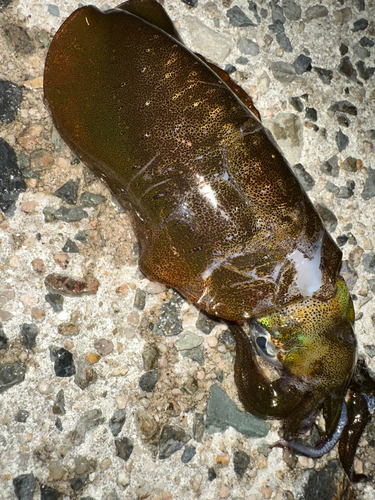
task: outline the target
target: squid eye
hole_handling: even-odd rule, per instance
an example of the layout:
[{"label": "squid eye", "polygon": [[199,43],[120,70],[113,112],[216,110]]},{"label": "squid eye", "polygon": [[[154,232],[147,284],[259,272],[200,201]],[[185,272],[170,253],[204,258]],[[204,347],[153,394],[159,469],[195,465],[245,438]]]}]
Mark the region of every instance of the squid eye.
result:
[{"label": "squid eye", "polygon": [[253,343],[257,351],[258,355],[270,363],[274,366],[278,368],[282,368],[282,364],[280,362],[277,358],[278,351],[272,341],[270,333],[266,330],[254,319],[250,324],[250,328],[249,333],[253,341]]}]

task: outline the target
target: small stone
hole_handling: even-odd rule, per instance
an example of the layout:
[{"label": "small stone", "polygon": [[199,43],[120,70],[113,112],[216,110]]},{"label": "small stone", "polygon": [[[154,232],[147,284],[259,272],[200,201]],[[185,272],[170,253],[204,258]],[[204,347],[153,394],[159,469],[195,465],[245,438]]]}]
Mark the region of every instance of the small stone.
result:
[{"label": "small stone", "polygon": [[328,85],[330,84],[333,77],[333,71],[331,70],[326,69],[317,67],[313,67],[314,70],[317,74],[323,83]]},{"label": "small stone", "polygon": [[229,23],[234,26],[239,27],[256,26],[242,10],[238,6],[234,6],[228,10],[226,14],[229,19]]},{"label": "small stone", "polygon": [[[23,178],[17,162],[17,157],[14,150],[5,140],[0,137],[0,173],[1,171],[0,180],[0,208],[4,213],[11,214],[15,211],[15,203],[17,200],[20,193],[26,191],[26,184]],[[0,113],[1,111],[1,101],[0,103]]]},{"label": "small stone", "polygon": [[63,268],[65,269],[69,264],[69,262],[70,260],[68,255],[60,252],[54,255],[54,259],[56,262],[58,264]]},{"label": "small stone", "polygon": [[65,202],[71,205],[75,205],[77,202],[78,197],[79,181],[75,182],[71,180],[68,181],[54,192],[54,196],[58,197],[59,198]]},{"label": "small stone", "polygon": [[183,453],[181,457],[181,461],[184,463],[189,463],[195,455],[196,453],[196,449],[194,446],[190,445],[186,445]]},{"label": "small stone", "polygon": [[54,368],[56,376],[61,377],[69,377],[75,375],[76,371],[72,353],[63,348],[61,348],[56,351],[55,355]]},{"label": "small stone", "polygon": [[127,404],[127,397],[125,396],[117,396],[116,399],[116,404],[118,409],[121,410],[125,409]]},{"label": "small stone", "polygon": [[259,46],[257,43],[245,37],[241,37],[238,42],[237,45],[238,49],[244,54],[254,56],[258,55],[260,51]]},{"label": "small stone", "polygon": [[49,486],[45,485],[40,485],[40,492],[41,496],[40,499],[43,500],[59,500],[63,495],[64,494],[55,489]]},{"label": "small stone", "polygon": [[153,416],[147,412],[143,410],[137,410],[135,417],[135,420],[137,428],[142,434],[145,440],[151,440],[156,434],[159,430],[159,426]]},{"label": "small stone", "polygon": [[[84,218],[88,218],[88,213],[79,207],[73,208],[70,209],[62,206],[57,210],[53,212],[54,219],[63,221],[68,223],[81,221]],[[45,214],[45,210],[49,207],[45,207],[47,208],[43,211]]]},{"label": "small stone", "polygon": [[370,51],[363,47],[359,44],[356,44],[353,49],[353,51],[355,55],[357,58],[362,60],[367,58],[370,57]]},{"label": "small stone", "polygon": [[84,487],[88,480],[88,476],[79,476],[81,477],[76,477],[69,479],[69,482],[70,486],[73,490],[74,491],[78,491]]},{"label": "small stone", "polygon": [[318,19],[329,16],[328,15],[328,8],[323,5],[315,5],[313,6],[308,8],[305,13],[305,18],[307,22],[308,22],[314,19]]},{"label": "small stone", "polygon": [[354,22],[354,23],[352,31],[354,32],[364,30],[367,28],[369,23],[367,19],[362,18]]},{"label": "small stone", "polygon": [[47,395],[51,394],[53,390],[53,386],[50,380],[43,380],[45,381],[41,381],[38,385],[38,392],[41,394]]},{"label": "small stone", "polygon": [[60,313],[63,309],[64,297],[60,294],[51,292],[45,295],[45,299],[47,303],[51,305],[52,308],[55,313]]},{"label": "small stone", "polygon": [[61,390],[57,393],[55,400],[53,404],[52,410],[53,414],[58,415],[64,415],[66,414],[65,405],[65,400],[64,393],[63,389],[59,389]]},{"label": "small stone", "polygon": [[301,17],[301,7],[293,0],[283,0],[282,4],[283,6],[283,12],[286,18],[291,21],[296,21],[300,19]]},{"label": "small stone", "polygon": [[26,369],[22,363],[18,362],[8,363],[0,364],[0,394],[2,393],[11,387],[19,384],[24,381],[25,377]]},{"label": "small stone", "polygon": [[290,39],[289,38],[286,34],[282,32],[283,33],[277,33],[276,36],[276,40],[281,48],[284,49],[285,52],[292,52],[293,50]]},{"label": "small stone", "polygon": [[323,205],[316,203],[315,207],[325,226],[329,232],[333,233],[336,229],[338,222],[336,217],[333,213],[333,212]]},{"label": "small stone", "polygon": [[147,392],[152,392],[152,391],[156,384],[159,378],[159,374],[158,374],[157,370],[149,370],[149,371],[142,375],[139,380],[139,385],[141,389]]},{"label": "small stone", "polygon": [[60,463],[56,461],[52,461],[49,465],[49,472],[50,476],[53,481],[58,481],[62,479],[65,471],[63,467]]},{"label": "small stone", "polygon": [[202,311],[200,311],[199,314],[196,324],[197,329],[201,330],[204,334],[208,335],[212,331],[215,326],[219,324],[219,323],[216,318],[213,317]]},{"label": "small stone", "polygon": [[24,344],[27,349],[33,349],[36,345],[36,338],[39,332],[38,328],[35,324],[30,324],[25,323],[20,326],[22,342]]},{"label": "small stone", "polygon": [[53,15],[54,16],[58,17],[60,16],[60,12],[58,6],[53,4],[48,4],[47,9],[49,14]]},{"label": "small stone", "polygon": [[368,167],[366,171],[367,175],[367,179],[365,181],[363,189],[361,196],[364,200],[368,200],[374,197],[375,195],[375,170],[370,167]]},{"label": "small stone", "polygon": [[106,356],[111,353],[114,349],[113,341],[102,338],[104,339],[98,339],[94,342],[94,346],[95,348],[101,356]]},{"label": "small stone", "polygon": [[272,62],[270,67],[273,74],[275,78],[279,81],[283,83],[291,83],[296,77],[296,71],[293,65],[290,64],[283,61]]},{"label": "small stone", "polygon": [[126,414],[125,410],[121,410],[117,409],[113,414],[108,424],[112,434],[116,438],[120,433],[126,420]]},{"label": "small stone", "polygon": [[223,484],[219,491],[219,498],[221,499],[225,499],[229,497],[231,493],[231,491],[229,487]]},{"label": "small stone", "polygon": [[334,177],[338,177],[340,168],[338,163],[338,159],[337,155],[335,155],[325,162],[320,168],[322,172],[328,175],[330,175]]},{"label": "small stone", "polygon": [[159,443],[159,459],[163,460],[164,459],[169,457],[177,451],[181,449],[190,439],[190,438],[182,428],[175,426],[165,426],[162,431]]},{"label": "small stone", "polygon": [[314,122],[317,121],[317,112],[315,108],[306,107],[305,118]]},{"label": "small stone", "polygon": [[67,276],[51,274],[46,277],[45,282],[46,287],[53,291],[62,293],[63,295],[72,296],[79,296],[85,294],[96,294],[99,286],[99,282],[94,276],[90,275],[86,276],[80,280],[76,280]]},{"label": "small stone", "polygon": [[137,289],[135,294],[134,303],[134,307],[139,310],[143,310],[145,308],[146,300],[146,293],[145,291],[138,288]]},{"label": "small stone", "polygon": [[208,481],[210,481],[210,482],[214,480],[215,478],[216,480],[217,475],[214,468],[212,467],[211,466],[208,470]]},{"label": "small stone", "polygon": [[87,362],[91,365],[93,365],[99,362],[100,358],[99,354],[95,353],[88,353],[86,356],[86,358]]},{"label": "small stone", "polygon": [[67,336],[75,336],[79,334],[79,328],[77,324],[73,322],[68,322],[70,323],[62,323],[58,325],[58,332],[60,335]]},{"label": "small stone", "polygon": [[195,440],[199,442],[201,442],[204,434],[204,427],[205,429],[204,420],[204,414],[195,412],[194,414],[193,429],[193,435]]},{"label": "small stone", "polygon": [[279,5],[275,3],[271,2],[270,5],[272,13],[272,19],[274,23],[277,22],[284,24],[286,21],[283,11],[282,7]]},{"label": "small stone", "polygon": [[182,2],[190,6],[191,7],[196,7],[198,3],[198,0],[182,0]]},{"label": "small stone", "polygon": [[344,150],[345,150],[349,143],[349,137],[342,133],[341,128],[336,134],[336,142],[339,152],[341,152]]},{"label": "small stone", "polygon": [[234,453],[233,462],[234,470],[236,474],[240,477],[243,477],[244,474],[249,465],[250,461],[250,457],[246,452],[242,451],[237,451]]},{"label": "small stone", "polygon": [[79,249],[76,243],[74,242],[69,238],[68,238],[65,243],[62,249],[63,252],[72,253],[79,253]]},{"label": "small stone", "polygon": [[179,351],[191,349],[200,346],[203,342],[203,337],[202,337],[191,332],[186,332],[176,341],[174,345],[177,350]]},{"label": "small stone", "polygon": [[352,16],[352,11],[349,7],[345,7],[345,8],[333,11],[333,15],[335,19],[339,24],[343,24],[351,20]]},{"label": "small stone", "polygon": [[33,259],[31,263],[34,271],[39,273],[43,271],[44,269],[44,262],[42,259],[38,258],[34,259]]},{"label": "small stone", "polygon": [[33,500],[34,493],[36,486],[36,480],[35,476],[31,473],[25,474],[20,475],[13,479],[14,492],[18,500]]},{"label": "small stone", "polygon": [[115,440],[116,454],[117,456],[125,461],[127,461],[130,457],[133,451],[134,446],[132,442],[129,438],[125,437],[123,437]]},{"label": "small stone", "polygon": [[95,207],[102,203],[106,202],[106,198],[102,195],[88,192],[85,192],[81,195],[80,200],[80,205],[83,207]]},{"label": "small stone", "polygon": [[176,293],[173,293],[170,300],[166,302],[162,305],[158,319],[153,332],[156,335],[174,336],[179,334],[182,330],[182,322],[180,316],[180,312],[183,301],[182,297]]},{"label": "small stone", "polygon": [[2,325],[0,321],[0,350],[8,348],[7,347],[8,343],[8,339],[5,334]]},{"label": "small stone", "polygon": [[301,112],[303,111],[304,107],[302,100],[298,97],[291,97],[289,100],[290,103],[296,111]]},{"label": "small stone", "polygon": [[6,124],[14,121],[19,110],[23,95],[22,88],[10,81],[6,80],[0,80],[0,122]]},{"label": "small stone", "polygon": [[360,78],[361,78],[366,81],[372,77],[375,71],[375,67],[367,67],[363,61],[360,61],[356,62],[356,67],[357,67]]},{"label": "small stone", "polygon": [[311,190],[314,186],[315,182],[311,175],[306,171],[302,164],[299,163],[294,166],[293,169],[298,179],[306,191],[307,191]]},{"label": "small stone", "polygon": [[363,47],[373,47],[375,43],[374,41],[369,38],[365,36],[361,38],[359,44]]},{"label": "small stone", "polygon": [[338,69],[339,73],[345,76],[350,80],[352,81],[356,81],[356,79],[357,73],[352,64],[349,57],[347,56],[346,56],[341,59]]},{"label": "small stone", "polygon": [[148,371],[156,367],[157,363],[160,353],[158,349],[155,346],[151,345],[146,345],[142,353],[143,365],[145,370]]},{"label": "small stone", "polygon": [[311,71],[312,67],[311,63],[312,59],[304,54],[300,54],[295,60],[293,64],[297,74],[299,75],[309,71]]},{"label": "small stone", "polygon": [[15,421],[21,423],[25,423],[30,414],[30,412],[26,410],[19,410],[15,416]]},{"label": "small stone", "polygon": [[[123,488],[126,488],[130,483],[130,475],[125,471],[120,471],[118,475],[117,476],[116,483]],[[185,3],[191,2],[193,0],[186,0]]]}]

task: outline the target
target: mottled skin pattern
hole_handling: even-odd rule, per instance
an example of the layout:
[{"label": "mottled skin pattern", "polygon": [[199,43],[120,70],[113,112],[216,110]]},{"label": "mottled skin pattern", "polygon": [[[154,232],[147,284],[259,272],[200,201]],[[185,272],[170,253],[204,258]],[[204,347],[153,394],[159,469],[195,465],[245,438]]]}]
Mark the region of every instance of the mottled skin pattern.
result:
[{"label": "mottled skin pattern", "polygon": [[[343,400],[356,363],[356,343],[352,329],[354,312],[346,285],[338,275],[341,253],[323,226],[314,208],[267,131],[262,125],[250,97],[221,70],[184,47],[164,9],[154,0],[133,0],[103,14],[93,6],[76,10],[61,27],[53,40],[47,57],[44,80],[46,100],[58,131],[73,151],[101,177],[131,214],[141,250],[139,265],[146,276],[174,288],[201,308],[229,322],[237,344],[235,374],[240,397],[246,409],[256,414],[284,419],[285,438],[291,439],[310,427],[321,407],[326,418],[327,441],[332,435],[339,419]],[[266,379],[258,363],[252,339],[239,325],[249,318],[263,330],[277,350],[280,378],[272,383]],[[308,263],[317,259],[318,286],[307,292],[300,287],[293,251]]]}]

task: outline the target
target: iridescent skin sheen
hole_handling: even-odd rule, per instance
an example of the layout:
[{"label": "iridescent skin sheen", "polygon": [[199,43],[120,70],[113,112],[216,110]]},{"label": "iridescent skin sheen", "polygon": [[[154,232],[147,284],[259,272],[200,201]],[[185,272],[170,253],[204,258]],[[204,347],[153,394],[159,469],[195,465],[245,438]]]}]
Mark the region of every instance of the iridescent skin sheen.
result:
[{"label": "iridescent skin sheen", "polygon": [[[206,311],[228,322],[236,340],[235,376],[240,398],[246,410],[264,417],[283,418],[285,439],[289,441],[310,428],[321,408],[326,420],[326,433],[313,456],[324,453],[334,445],[345,422],[344,400],[356,363],[356,342],[353,332],[354,312],[348,289],[338,273],[341,254],[269,133],[261,124],[259,115],[250,98],[224,71],[188,50],[182,43],[169,17],[155,0],[132,0],[104,13],[91,6],[80,8],[65,21],[53,40],[47,56],[44,79],[45,98],[58,131],[73,151],[105,181],[122,204],[130,211],[141,250],[139,266],[148,279],[163,282]],[[259,355],[272,363],[280,376],[275,381],[268,380],[258,362]],[[307,446],[297,451],[310,453]]]}]

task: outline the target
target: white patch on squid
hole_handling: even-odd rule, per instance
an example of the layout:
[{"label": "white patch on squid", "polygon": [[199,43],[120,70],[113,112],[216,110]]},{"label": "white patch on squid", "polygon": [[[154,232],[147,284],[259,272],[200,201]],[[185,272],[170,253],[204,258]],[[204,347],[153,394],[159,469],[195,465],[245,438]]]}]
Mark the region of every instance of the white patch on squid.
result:
[{"label": "white patch on squid", "polygon": [[313,293],[317,291],[322,285],[322,272],[320,268],[322,241],[323,235],[321,235],[317,243],[316,249],[312,259],[306,258],[299,250],[295,250],[286,257],[290,260],[293,261],[296,272],[296,284],[299,290],[304,297],[311,297]]}]

